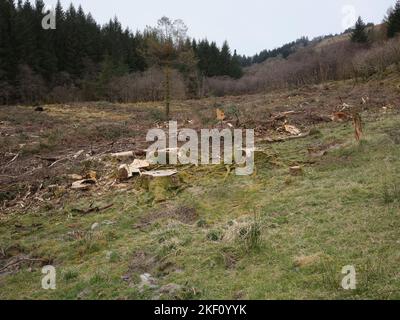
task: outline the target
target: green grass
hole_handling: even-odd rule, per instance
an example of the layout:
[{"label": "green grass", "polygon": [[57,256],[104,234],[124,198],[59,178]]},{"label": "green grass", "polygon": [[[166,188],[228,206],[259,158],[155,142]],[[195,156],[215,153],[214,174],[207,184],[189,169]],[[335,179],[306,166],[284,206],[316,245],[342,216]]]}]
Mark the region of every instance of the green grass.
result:
[{"label": "green grass", "polygon": [[[19,216],[11,216],[0,223],[0,246],[3,250],[13,247],[26,254],[49,260],[57,268],[57,289],[53,291],[41,290],[41,268],[35,264],[30,270],[25,264],[18,273],[0,276],[0,299],[28,298],[39,299],[131,299],[168,298],[149,288],[139,289],[139,276],[146,271],[157,279],[159,286],[171,283],[182,285],[184,289],[172,298],[191,299],[400,299],[399,245],[400,233],[400,150],[390,133],[397,132],[400,122],[399,115],[388,115],[378,119],[367,116],[364,141],[358,145],[354,140],[351,124],[327,124],[317,128],[321,134],[298,140],[263,146],[265,154],[256,157],[257,173],[250,177],[226,176],[225,167],[201,167],[187,171],[181,176],[188,186],[164,203],[154,205],[147,191],[117,193],[113,192],[91,198],[98,207],[113,203],[115,207],[103,212],[83,216],[73,212],[74,207],[88,207],[88,199],[83,198],[66,206],[61,210],[50,209]],[[190,225],[162,216],[140,230],[134,227],[153,212],[180,206],[190,206],[196,210],[199,220]],[[324,157],[310,162],[306,147],[318,144],[326,144],[340,140],[341,147],[331,151]],[[357,272],[357,290],[347,292],[341,288],[342,266],[354,265]],[[304,165],[304,176],[290,177],[289,166],[296,164]],[[92,232],[91,226],[97,221],[101,226]],[[295,263],[302,256],[307,263]],[[16,223],[25,227],[17,229]],[[143,262],[136,259],[141,255]]]}]

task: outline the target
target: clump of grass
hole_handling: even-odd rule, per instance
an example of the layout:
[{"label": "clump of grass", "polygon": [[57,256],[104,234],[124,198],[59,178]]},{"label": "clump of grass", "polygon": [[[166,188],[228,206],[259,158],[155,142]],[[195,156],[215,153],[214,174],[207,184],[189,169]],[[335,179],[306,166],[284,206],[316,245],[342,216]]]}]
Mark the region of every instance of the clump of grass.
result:
[{"label": "clump of grass", "polygon": [[222,236],[221,232],[217,230],[212,230],[210,231],[209,231],[207,235],[207,239],[210,241],[214,241],[215,242],[221,240]]},{"label": "clump of grass", "polygon": [[167,120],[167,118],[165,112],[164,112],[159,109],[151,109],[148,114],[150,119],[153,121],[158,122],[168,121]]},{"label": "clump of grass", "polygon": [[241,123],[240,122],[240,118],[241,114],[239,109],[236,105],[232,105],[228,107],[226,111],[226,115],[230,118],[236,120],[237,124]]},{"label": "clump of grass", "polygon": [[206,220],[202,219],[200,219],[196,224],[198,228],[206,228],[208,224]]},{"label": "clump of grass", "polygon": [[128,128],[126,124],[99,124],[101,125],[97,125],[93,131],[96,136],[107,140],[116,140],[120,138],[126,137],[130,137],[134,136],[134,132]]},{"label": "clump of grass", "polygon": [[255,213],[252,222],[248,224],[248,225],[241,228],[239,232],[239,238],[240,240],[244,245],[247,250],[252,250],[257,249],[261,246],[262,240],[262,227],[259,215]]},{"label": "clump of grass", "polygon": [[322,285],[326,290],[335,291],[340,290],[340,286],[341,282],[340,279],[341,273],[339,272],[340,268],[331,261],[323,260],[322,263],[322,268],[321,272],[322,280]]},{"label": "clump of grass", "polygon": [[318,129],[314,127],[312,128],[311,128],[310,132],[310,136],[319,137],[323,136],[322,135],[322,132]]},{"label": "clump of grass", "polygon": [[120,261],[120,255],[119,257],[118,253],[114,252],[108,252],[107,255],[108,261],[111,263],[115,263],[119,261]]},{"label": "clump of grass", "polygon": [[398,181],[390,182],[385,181],[382,190],[382,197],[385,204],[389,204],[393,203],[398,202],[400,201],[400,184]]},{"label": "clump of grass", "polygon": [[92,232],[88,232],[81,240],[77,241],[76,245],[78,256],[82,257],[95,253],[101,250],[101,249],[105,244],[106,242],[104,238],[104,235],[101,233],[95,236]]},{"label": "clump of grass", "polygon": [[203,125],[205,126],[210,125],[214,125],[218,123],[218,121],[214,118],[208,115],[202,114],[204,113],[199,113],[199,117],[202,124]]},{"label": "clump of grass", "polygon": [[100,285],[105,283],[106,281],[106,280],[100,273],[96,273],[90,278],[89,283],[92,285]]},{"label": "clump of grass", "polygon": [[74,270],[70,269],[72,270],[67,270],[63,275],[63,279],[67,282],[68,282],[77,278],[78,278],[79,274],[76,270]]}]

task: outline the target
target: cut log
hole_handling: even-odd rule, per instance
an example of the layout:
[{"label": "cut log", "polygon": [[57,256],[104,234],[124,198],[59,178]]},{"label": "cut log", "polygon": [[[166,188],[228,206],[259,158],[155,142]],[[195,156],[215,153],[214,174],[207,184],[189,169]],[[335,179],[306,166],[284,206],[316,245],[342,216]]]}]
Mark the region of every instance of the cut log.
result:
[{"label": "cut log", "polygon": [[85,180],[80,180],[73,183],[71,187],[72,189],[77,190],[86,190],[90,189],[90,187],[96,184],[96,181],[92,179],[83,179]]},{"label": "cut log", "polygon": [[143,160],[135,159],[133,163],[132,162],[132,166],[137,168],[138,169],[146,168],[150,166],[150,164],[147,160]]},{"label": "cut log", "polygon": [[77,180],[81,180],[84,178],[80,175],[76,174],[71,174],[67,176],[69,179],[77,181]]},{"label": "cut log", "polygon": [[333,113],[331,119],[335,122],[345,122],[350,120],[351,116],[351,115],[345,112],[335,112],[337,113]]},{"label": "cut log", "polygon": [[224,121],[226,117],[225,116],[225,112],[222,110],[217,108],[216,111],[216,116],[218,121]]},{"label": "cut log", "polygon": [[140,169],[149,167],[150,165],[149,161],[143,160],[135,159],[133,163],[129,165],[125,164],[120,166],[118,170],[118,179],[121,181],[127,180],[137,174],[141,174],[141,173]]},{"label": "cut log", "polygon": [[133,177],[133,175],[138,174],[140,174],[140,169],[139,169],[132,165],[128,165],[124,164],[125,165],[121,165],[118,170],[118,179],[121,181],[128,180],[128,179]]},{"label": "cut log", "polygon": [[110,155],[114,158],[116,158],[120,160],[124,160],[129,158],[133,158],[134,156],[134,152],[132,151],[125,151],[127,152],[114,153]]},{"label": "cut log", "polygon": [[81,150],[77,152],[73,157],[75,159],[79,158],[84,152],[84,150]]},{"label": "cut log", "polygon": [[299,176],[303,174],[303,170],[301,166],[292,166],[294,167],[290,167],[290,174],[293,176]]},{"label": "cut log", "polygon": [[361,140],[363,133],[362,122],[361,115],[357,113],[353,114],[353,123],[355,130],[355,137],[357,142],[359,142]]},{"label": "cut log", "polygon": [[97,173],[94,171],[92,170],[90,171],[86,174],[85,179],[93,180],[96,181],[97,179]]},{"label": "cut log", "polygon": [[301,130],[296,127],[292,125],[284,125],[284,127],[285,131],[291,134],[292,135],[297,136],[301,134]]}]

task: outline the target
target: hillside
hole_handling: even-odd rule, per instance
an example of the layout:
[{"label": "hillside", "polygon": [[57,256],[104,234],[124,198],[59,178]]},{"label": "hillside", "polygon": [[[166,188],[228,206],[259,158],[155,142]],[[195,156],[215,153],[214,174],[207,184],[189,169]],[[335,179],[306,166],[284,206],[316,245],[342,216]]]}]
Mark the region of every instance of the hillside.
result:
[{"label": "hillside", "polygon": [[[239,110],[239,128],[252,127],[257,131],[256,173],[247,177],[236,176],[229,165],[156,167],[179,170],[173,185],[145,184],[139,176],[120,183],[116,178],[116,171],[121,162],[112,157],[113,153],[132,150],[142,159],[147,128],[166,127],[161,117],[163,106],[158,103],[114,104],[108,102],[44,105],[44,112],[34,111],[34,107],[10,106],[0,108],[1,152],[7,156],[1,158],[0,277],[0,299],[165,299],[388,299],[399,299],[398,255],[400,187],[398,138],[400,121],[399,75],[394,71],[381,79],[373,79],[355,86],[353,81],[341,81],[263,94],[172,102],[172,117],[177,119],[180,127],[203,128],[220,126],[215,117],[216,106],[228,112],[234,107]],[[360,110],[364,125],[364,135],[360,144],[355,141],[353,123],[329,121],[330,114],[343,108],[343,103]],[[41,266],[50,263],[57,269],[57,291],[40,290]],[[357,290],[346,291],[341,288],[342,267],[353,264],[357,271]],[[286,122],[310,134],[304,138],[279,142],[273,140],[291,137],[281,129]],[[86,190],[73,190],[74,175],[96,177],[95,183]],[[303,174],[293,176],[288,168],[300,165]],[[225,122],[235,123],[235,117]]]}]

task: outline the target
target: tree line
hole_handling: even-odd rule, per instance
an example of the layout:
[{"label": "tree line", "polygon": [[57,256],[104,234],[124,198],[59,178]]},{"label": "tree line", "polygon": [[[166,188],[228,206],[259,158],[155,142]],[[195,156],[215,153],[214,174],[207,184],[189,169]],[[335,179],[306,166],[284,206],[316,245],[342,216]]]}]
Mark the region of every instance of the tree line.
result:
[{"label": "tree line", "polygon": [[313,39],[307,45],[301,46],[286,56],[283,51],[275,55],[266,54],[266,59],[261,63],[253,63],[252,57],[246,69],[244,76],[238,80],[217,78],[209,79],[208,86],[210,91],[219,96],[248,94],[319,84],[329,81],[352,79],[356,82],[361,80],[365,81],[375,75],[384,75],[388,70],[398,72],[400,71],[400,1],[397,1],[394,7],[390,8],[382,24],[376,26],[371,23],[366,24],[360,16],[354,26],[346,31],[334,41],[322,41],[333,36],[320,37]]},{"label": "tree line", "polygon": [[[107,100],[124,102],[165,100],[167,113],[171,99],[197,98],[212,95],[251,93],[285,87],[316,83],[331,80],[366,77],[383,70],[392,63],[399,65],[400,0],[389,10],[382,26],[376,27],[372,24],[365,24],[360,16],[355,26],[344,33],[351,35],[351,40],[320,46],[315,50],[315,44],[334,36],[319,37],[310,41],[304,37],[274,50],[265,50],[252,57],[241,56],[231,51],[226,41],[220,48],[214,41],[190,39],[187,35],[187,28],[181,20],[173,21],[165,17],[159,20],[157,26],[137,33],[123,27],[116,17],[101,27],[82,7],[75,8],[72,4],[65,10],[59,2],[55,8],[56,30],[43,30],[42,25],[44,2],[37,0],[34,5],[27,1],[0,0],[0,104],[47,102],[58,102]],[[246,66],[246,73],[241,69]]]},{"label": "tree line", "polygon": [[[400,32],[400,0],[397,0],[395,6],[388,9],[387,15],[384,19],[383,23],[386,30],[386,35],[388,39],[396,37]],[[372,40],[369,34],[371,29],[374,25],[370,23],[366,24],[363,20],[361,15],[356,22],[355,27],[351,31],[351,41],[355,43],[370,43]]]},{"label": "tree line", "polygon": [[[90,13],[85,13],[81,6],[77,8],[72,4],[65,10],[58,1],[55,10],[56,30],[43,30],[42,25],[45,5],[42,0],[36,0],[34,4],[29,1],[0,0],[0,103],[30,103],[57,100],[67,100],[78,95],[81,100],[112,99],[112,82],[119,78],[135,74],[135,79],[140,78],[142,82],[149,82],[146,76],[155,72],[162,72],[153,44],[161,41],[154,28],[133,32],[129,28],[124,29],[118,19],[114,18],[104,25],[99,25]],[[175,48],[176,54],[181,57],[170,67],[178,74],[188,95],[194,97],[198,95],[204,77],[225,76],[239,79],[243,74],[236,51],[232,53],[226,41],[220,48],[215,42],[191,40],[186,34]],[[175,22],[167,19],[171,26]]]},{"label": "tree line", "polygon": [[[238,58],[242,67],[248,67],[254,64],[258,64],[272,58],[281,57],[285,59],[290,55],[294,53],[298,50],[307,46],[338,35],[326,35],[328,36],[317,37],[310,41],[307,37],[302,37],[295,41],[283,45],[272,50],[264,50],[253,56],[239,56]],[[366,43],[371,42],[371,38],[369,35],[370,30],[375,25],[372,23],[365,23],[361,17],[359,17],[355,24],[355,26],[344,31],[342,34],[346,34],[350,33],[352,42],[357,43]],[[393,8],[389,8],[388,13],[384,20],[384,24],[386,28],[386,35],[389,39],[395,37],[400,31],[400,1],[397,1]]]},{"label": "tree line", "polygon": [[283,46],[270,50],[264,50],[257,54],[251,57],[243,56],[239,56],[239,60],[242,66],[245,67],[251,66],[253,64],[258,64],[263,62],[271,58],[275,58],[280,56],[286,58],[291,54],[295,52],[299,49],[304,47],[310,44],[310,40],[306,37],[302,37],[294,41],[283,45]]}]

